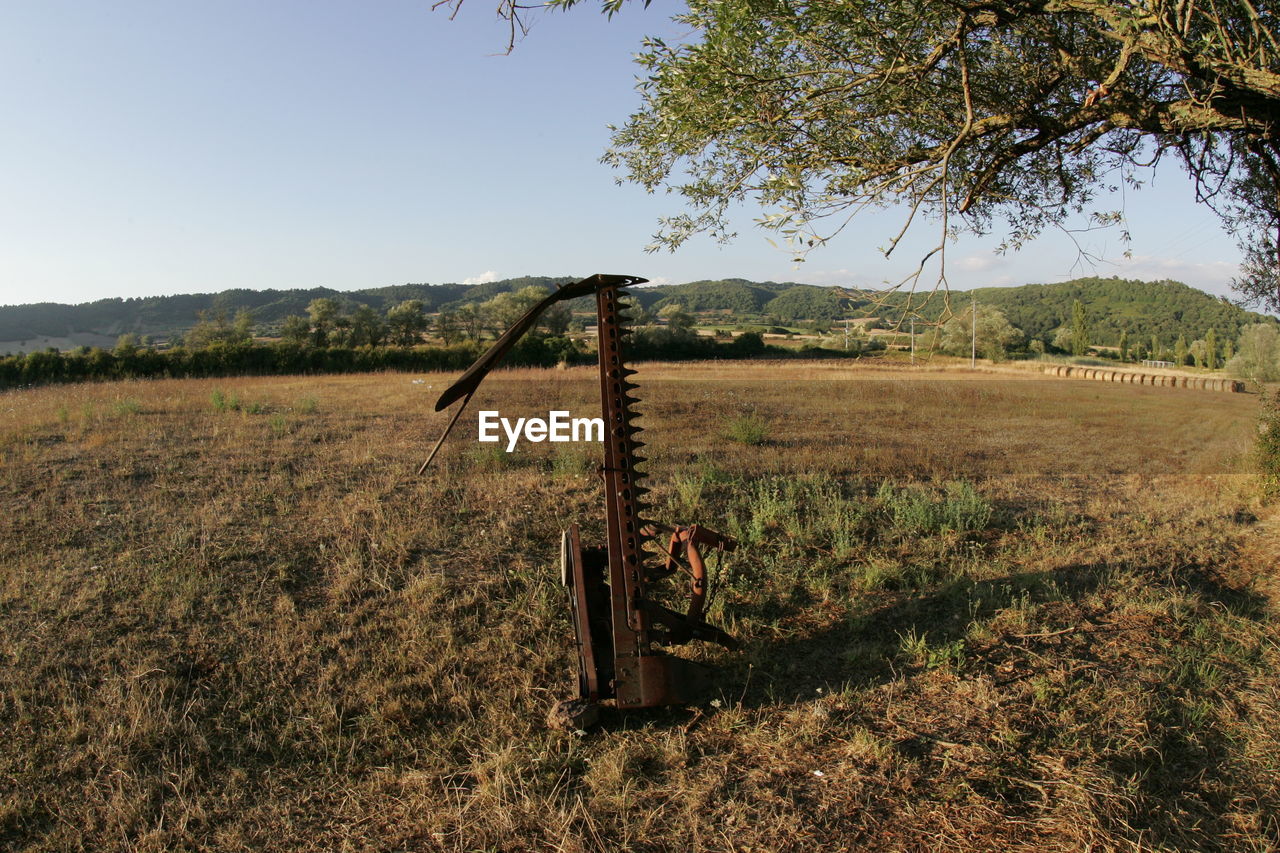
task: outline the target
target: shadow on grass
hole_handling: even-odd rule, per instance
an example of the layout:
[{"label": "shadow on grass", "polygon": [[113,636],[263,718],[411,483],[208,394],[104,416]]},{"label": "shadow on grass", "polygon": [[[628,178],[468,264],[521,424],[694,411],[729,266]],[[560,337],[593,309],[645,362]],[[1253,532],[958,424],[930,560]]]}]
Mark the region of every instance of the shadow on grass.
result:
[{"label": "shadow on grass", "polygon": [[[1261,803],[1275,796],[1261,778],[1241,771],[1242,746],[1221,729],[1204,707],[1207,697],[1230,702],[1219,689],[1196,681],[1194,662],[1178,664],[1186,633],[1215,613],[1260,623],[1267,618],[1262,596],[1222,584],[1206,566],[1191,566],[1176,570],[1109,566],[1098,562],[980,581],[961,579],[924,591],[898,593],[826,629],[792,639],[752,641],[741,655],[711,675],[710,692],[727,705],[751,711],[812,703],[833,692],[870,690],[934,667],[948,667],[961,679],[986,675],[1000,698],[991,729],[953,719],[959,732],[946,735],[982,749],[988,763],[970,784],[999,803],[1002,811],[1030,813],[1044,789],[1044,762],[1068,754],[1105,778],[1110,790],[1126,792],[1123,798],[1096,808],[1095,819],[1120,836],[1136,836],[1157,847],[1217,849],[1241,831],[1230,815],[1241,797]],[[949,710],[931,706],[933,700],[909,687],[896,696],[893,723],[879,717],[875,698],[850,713],[849,723],[893,730],[894,748],[909,760],[924,762],[922,773],[944,775],[955,758],[930,735],[908,736],[894,728],[917,713],[923,731]],[[1123,614],[1120,606],[1085,613],[1081,603],[1122,572],[1175,595],[1190,594],[1200,603],[1188,618],[1163,620]],[[718,712],[704,707],[695,711],[673,710],[609,716],[607,727],[655,726],[686,727]],[[1081,695],[1065,694],[1051,709],[1033,698],[1035,682],[1065,670],[1088,672]],[[1011,608],[1037,611],[1023,632],[998,631],[972,642],[969,628]],[[1105,730],[1115,711],[1105,702],[1141,698],[1124,711],[1125,725],[1143,733],[1140,742],[1122,745],[1120,733]],[[991,746],[995,724],[1019,732],[1017,742]],[[805,604],[786,602],[776,617],[800,617]],[[1059,726],[1065,713],[1074,731],[1068,740]],[[939,652],[935,660],[920,652],[921,645]]]},{"label": "shadow on grass", "polygon": [[1024,573],[979,581],[957,579],[927,591],[894,593],[880,604],[825,629],[793,640],[753,643],[742,662],[721,674],[718,680],[728,694],[727,682],[743,683],[740,702],[747,707],[808,701],[823,691],[873,687],[895,679],[907,671],[922,668],[905,659],[904,646],[914,637],[930,649],[954,648],[963,643],[971,624],[1009,608],[1030,607],[1062,599],[1079,600],[1099,585],[1108,570],[1103,566],[1079,565],[1048,572]]}]

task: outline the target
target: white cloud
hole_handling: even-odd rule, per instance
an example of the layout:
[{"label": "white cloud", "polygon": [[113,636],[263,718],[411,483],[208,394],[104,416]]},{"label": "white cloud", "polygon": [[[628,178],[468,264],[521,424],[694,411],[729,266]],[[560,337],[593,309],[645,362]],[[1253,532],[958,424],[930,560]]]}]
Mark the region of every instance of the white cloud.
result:
[{"label": "white cloud", "polygon": [[1207,261],[1199,262],[1187,260],[1163,258],[1143,255],[1115,261],[1115,274],[1125,277],[1141,279],[1169,279],[1183,282],[1193,287],[1210,292],[1222,294],[1230,293],[1230,280],[1240,274],[1238,264],[1226,261]]},{"label": "white cloud", "polygon": [[499,279],[499,275],[496,271],[488,270],[479,275],[464,279],[462,283],[468,285],[473,285],[494,282]]},{"label": "white cloud", "polygon": [[860,286],[856,283],[865,278],[848,269],[827,270],[817,269],[808,269],[801,267],[799,274],[792,277],[796,282],[825,286]]},{"label": "white cloud", "polygon": [[955,266],[959,269],[968,272],[978,272],[985,271],[1004,264],[1006,260],[993,254],[986,255],[972,255],[966,256],[955,262]]}]

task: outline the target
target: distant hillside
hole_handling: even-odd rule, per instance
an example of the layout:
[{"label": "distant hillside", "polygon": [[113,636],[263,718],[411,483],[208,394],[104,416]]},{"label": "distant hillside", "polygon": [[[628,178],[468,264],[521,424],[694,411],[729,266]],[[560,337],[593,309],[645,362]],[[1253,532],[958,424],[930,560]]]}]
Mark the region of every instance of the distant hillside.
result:
[{"label": "distant hillside", "polygon": [[[0,352],[84,345],[110,346],[118,336],[127,332],[161,338],[184,332],[196,323],[201,312],[234,314],[242,308],[251,310],[258,329],[272,329],[290,315],[305,315],[309,302],[322,296],[336,299],[347,313],[364,304],[383,312],[406,299],[420,299],[428,313],[490,299],[497,294],[533,285],[552,288],[572,278],[530,276],[480,284],[407,284],[352,291],[317,288],[287,291],[234,289],[219,293],[104,300],[77,305],[43,304],[0,307]],[[1051,339],[1055,329],[1069,323],[1073,304],[1078,299],[1087,311],[1093,344],[1114,345],[1125,328],[1134,343],[1156,336],[1170,346],[1180,334],[1191,340],[1203,337],[1212,327],[1222,339],[1234,339],[1243,325],[1256,322],[1276,322],[1274,318],[1251,312],[1175,281],[1148,282],[1113,278],[1084,278],[1068,282],[975,290],[979,302],[1000,308],[1012,323],[1033,338]],[[861,298],[845,298],[832,289],[809,285],[727,279],[638,288],[633,291],[640,304],[653,312],[674,304],[689,312],[755,322],[828,322],[844,316],[878,316],[892,322],[900,318],[903,295],[868,292]],[[968,299],[969,293],[953,291],[951,300],[957,311]],[[591,301],[585,298],[570,304],[576,311],[591,310]]]},{"label": "distant hillside", "polygon": [[838,294],[829,288],[794,283],[752,282],[739,279],[713,280],[653,288],[662,295],[652,307],[659,311],[667,305],[678,305],[685,311],[697,313],[717,313],[736,316],[763,315],[785,322],[804,320],[830,320],[842,315],[842,301]]},{"label": "distant hillside", "polygon": [[781,292],[780,286],[772,284],[760,284],[739,279],[729,279],[714,281],[697,281],[679,285],[670,285],[651,289],[662,294],[653,307],[658,310],[675,303],[688,312],[718,312],[740,314],[748,314],[761,312],[764,306]]},{"label": "distant hillside", "polygon": [[1244,310],[1223,298],[1215,297],[1176,281],[1147,282],[1113,278],[1084,278],[1056,284],[1034,284],[1013,288],[983,288],[975,291],[979,303],[997,306],[1012,323],[1033,338],[1050,339],[1055,329],[1070,324],[1073,304],[1078,299],[1085,308],[1092,344],[1117,345],[1122,330],[1128,330],[1130,341],[1145,341],[1155,334],[1163,344],[1171,344],[1182,334],[1189,341],[1203,338],[1212,327],[1220,338],[1235,339],[1244,325],[1260,322],[1275,322],[1275,318]]},{"label": "distant hillside", "polygon": [[[1254,323],[1276,323],[1276,318],[1243,309],[1222,297],[1216,297],[1175,281],[1151,282],[1113,278],[1085,278],[1054,284],[1037,284],[949,292],[953,313],[965,311],[972,294],[980,304],[996,307],[1030,338],[1051,342],[1057,329],[1070,325],[1074,302],[1079,300],[1085,309],[1092,345],[1117,346],[1121,332],[1127,330],[1131,343],[1147,342],[1154,334],[1162,344],[1171,346],[1181,334],[1189,341],[1203,338],[1212,327],[1221,339],[1235,339],[1243,326]],[[870,290],[845,302],[850,314],[880,317],[891,324],[901,320],[907,295],[902,293],[881,294]],[[942,301],[934,299],[919,314],[927,320],[937,320],[942,311]],[[913,297],[914,303],[922,302],[922,293]]]},{"label": "distant hillside", "polygon": [[50,345],[111,342],[124,333],[163,337],[184,332],[196,324],[201,312],[234,314],[241,309],[251,309],[256,325],[271,327],[292,315],[306,315],[309,302],[324,297],[336,299],[347,313],[363,303],[381,311],[409,299],[420,299],[429,313],[464,302],[487,299],[500,292],[535,285],[554,287],[570,278],[524,277],[486,284],[408,284],[353,291],[339,291],[323,287],[285,291],[233,289],[215,293],[133,298],[112,298],[74,305],[47,303],[0,307],[0,351],[20,349],[13,344],[29,344],[26,349],[38,348],[46,339]]},{"label": "distant hillside", "polygon": [[[536,285],[550,289],[575,278],[571,277],[526,276],[479,284],[406,284],[343,292],[323,287],[282,291],[234,289],[213,293],[134,298],[112,298],[74,305],[45,303],[0,307],[0,352],[54,347],[69,348],[79,345],[109,346],[125,332],[163,338],[187,331],[197,323],[201,313],[225,312],[230,317],[243,308],[251,311],[258,328],[274,328],[290,315],[305,315],[312,299],[335,298],[347,314],[362,304],[383,311],[408,299],[421,300],[427,313],[455,309],[465,304],[485,301],[501,293]],[[725,280],[640,288],[633,292],[645,308],[661,307],[673,294],[688,311],[718,310],[715,305],[739,313],[758,313],[765,304],[795,285]],[[585,298],[570,304],[576,310],[589,310],[592,302]],[[738,296],[741,291],[753,294],[745,299]]]},{"label": "distant hillside", "polygon": [[[1079,300],[1086,310],[1092,343],[1105,346],[1117,345],[1121,331],[1126,329],[1134,344],[1156,335],[1162,343],[1172,345],[1180,334],[1189,341],[1203,337],[1212,327],[1220,337],[1235,339],[1244,325],[1260,322],[1276,322],[1276,318],[1244,310],[1223,298],[1215,297],[1176,281],[1152,282],[1114,278],[1083,278],[1063,283],[975,289],[978,302],[1000,308],[1012,323],[1031,337],[1049,341],[1057,329],[1070,323],[1074,301]],[[843,316],[877,316],[892,324],[900,318],[906,294],[866,292],[859,297],[839,297],[832,289],[809,285],[757,283],[735,279],[715,282],[698,282],[652,289],[662,294],[653,307],[676,303],[690,312],[763,315],[781,323],[833,320]],[[951,291],[952,310],[961,311],[971,297],[968,291]],[[925,318],[937,319],[942,309],[941,300],[934,300]]]}]

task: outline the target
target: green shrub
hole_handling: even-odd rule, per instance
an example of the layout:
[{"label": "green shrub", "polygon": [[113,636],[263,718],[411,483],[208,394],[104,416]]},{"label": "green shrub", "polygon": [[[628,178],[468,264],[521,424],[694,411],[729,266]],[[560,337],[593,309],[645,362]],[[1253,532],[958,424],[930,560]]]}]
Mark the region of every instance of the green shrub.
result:
[{"label": "green shrub", "polygon": [[943,528],[961,532],[985,529],[991,520],[992,506],[970,483],[963,481],[953,481],[945,484],[943,498],[940,504]]},{"label": "green shrub", "polygon": [[484,443],[475,445],[468,449],[465,455],[470,466],[476,469],[488,471],[501,470],[516,465],[515,454],[506,452],[500,443]]},{"label": "green shrub", "polygon": [[727,421],[725,429],[725,437],[729,440],[746,445],[754,446],[767,443],[769,435],[769,427],[767,422],[757,414],[753,413]]},{"label": "green shrub", "polygon": [[551,457],[550,464],[552,473],[558,477],[571,479],[581,477],[589,474],[598,466],[599,461],[595,452],[587,448],[575,447],[557,449]]},{"label": "green shrub", "polygon": [[123,398],[115,401],[113,405],[113,413],[117,416],[126,416],[138,414],[141,410],[141,405],[138,400],[131,398]]},{"label": "green shrub", "polygon": [[908,535],[937,533],[946,531],[967,532],[984,529],[991,520],[992,505],[964,480],[945,483],[941,493],[916,486],[898,487],[888,482],[882,484],[877,494],[877,499],[895,530]]},{"label": "green shrub", "polygon": [[704,470],[678,470],[671,479],[672,496],[671,501],[677,518],[692,517],[701,507],[704,492],[707,485],[707,479]]},{"label": "green shrub", "polygon": [[799,505],[795,488],[777,480],[757,481],[749,495],[748,504],[748,520],[745,531],[747,541],[753,543],[763,541],[767,533],[772,530],[784,531],[788,536],[798,525],[797,517]]},{"label": "green shrub", "polygon": [[906,632],[899,632],[899,657],[910,665],[932,670],[941,667],[958,667],[963,664],[965,643],[962,638],[932,646],[928,640],[928,632],[918,632],[914,626]]},{"label": "green shrub", "polygon": [[240,403],[237,395],[233,394],[229,397],[220,389],[215,389],[210,395],[211,404],[215,411],[232,411],[239,410]]}]

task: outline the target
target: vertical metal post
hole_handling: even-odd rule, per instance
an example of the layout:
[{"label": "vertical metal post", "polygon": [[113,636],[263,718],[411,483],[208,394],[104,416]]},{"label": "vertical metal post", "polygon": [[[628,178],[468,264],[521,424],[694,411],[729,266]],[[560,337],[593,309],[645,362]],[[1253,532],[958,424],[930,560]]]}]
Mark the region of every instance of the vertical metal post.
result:
[{"label": "vertical metal post", "polygon": [[597,290],[597,322],[602,414],[605,424],[605,456],[602,470],[606,496],[606,520],[608,555],[608,577],[611,592],[615,690],[620,707],[641,705],[643,682],[640,657],[649,654],[649,617],[643,608],[645,583],[640,545],[640,524],[635,514],[638,497],[637,474],[633,469],[637,449],[636,432],[624,383],[628,374],[622,359],[621,343],[622,329],[618,316],[618,288],[607,286]]},{"label": "vertical metal post", "polygon": [[910,344],[911,352],[911,364],[915,364],[915,348],[914,315],[911,318]]}]

